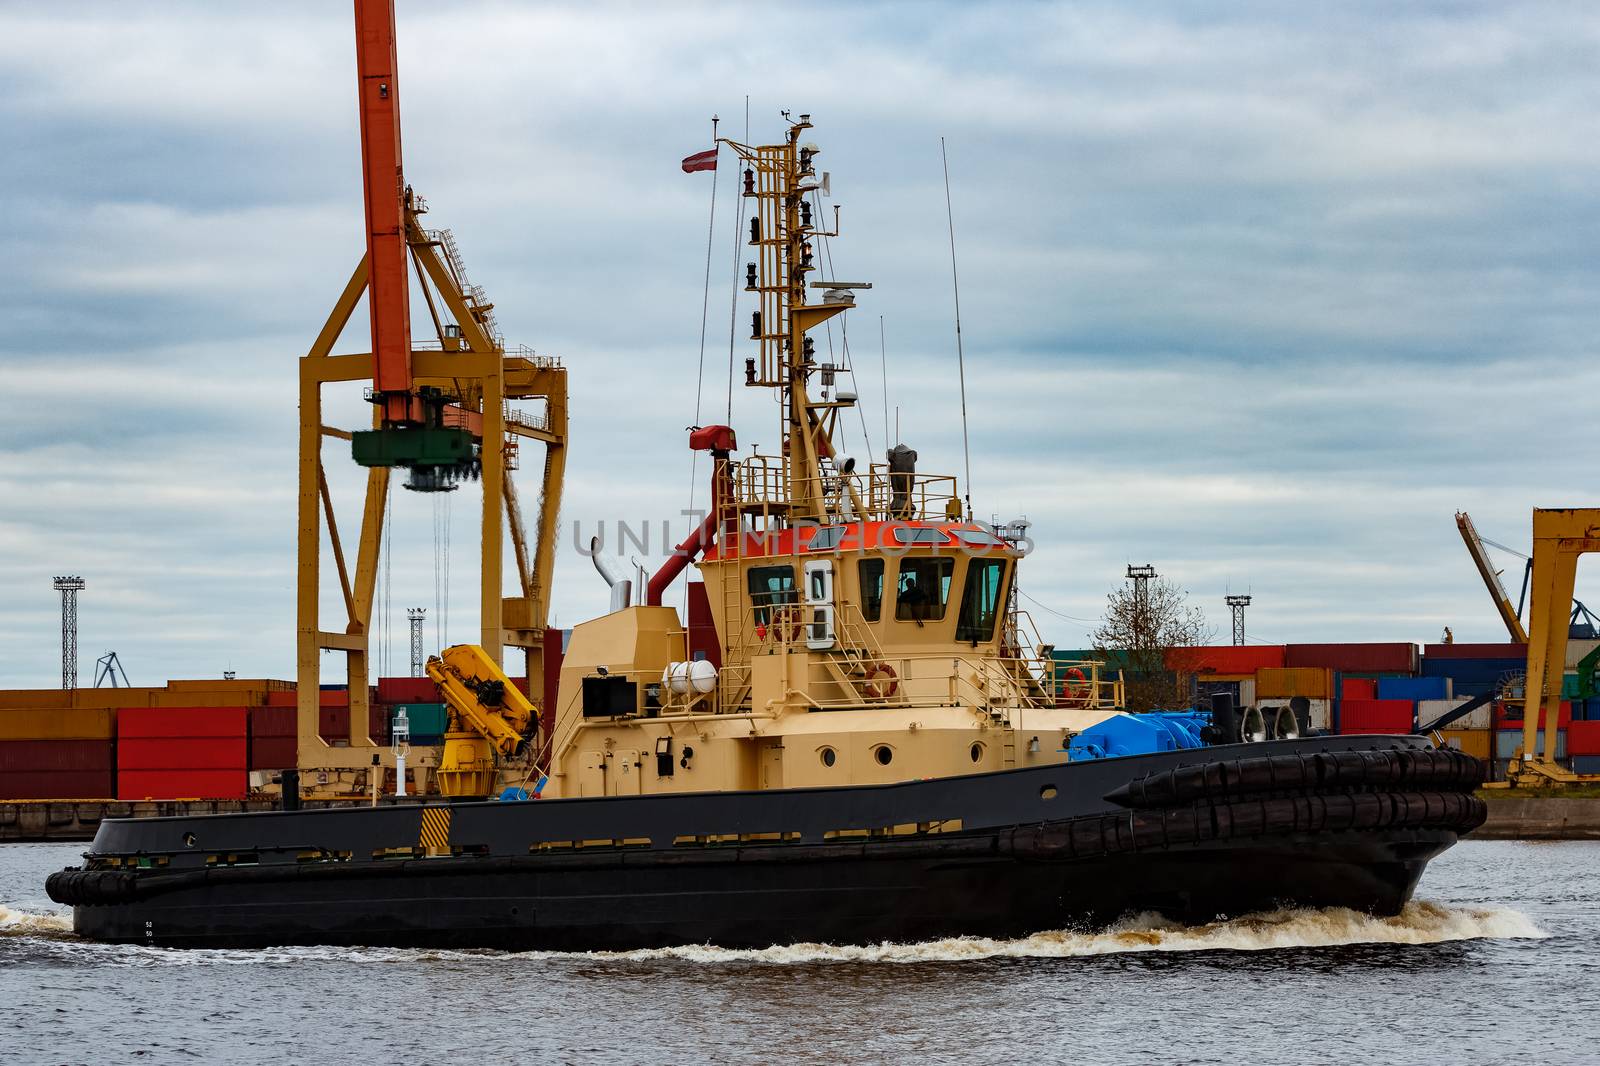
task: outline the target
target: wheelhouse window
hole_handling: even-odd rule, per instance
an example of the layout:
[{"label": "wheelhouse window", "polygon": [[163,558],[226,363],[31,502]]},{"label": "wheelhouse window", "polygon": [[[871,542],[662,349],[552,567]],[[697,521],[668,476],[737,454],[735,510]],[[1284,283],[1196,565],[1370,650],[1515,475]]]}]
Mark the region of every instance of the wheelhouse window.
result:
[{"label": "wheelhouse window", "polygon": [[868,622],[878,622],[881,616],[884,591],[885,564],[883,559],[864,559],[859,562],[858,573],[860,585],[860,602],[863,619]]},{"label": "wheelhouse window", "polygon": [[974,559],[969,562],[957,623],[956,640],[975,643],[987,642],[993,638],[996,620],[999,614],[1003,597],[1006,562],[1000,559]]},{"label": "wheelhouse window", "polygon": [[748,590],[753,610],[755,623],[759,625],[769,625],[774,607],[798,603],[798,591],[793,566],[766,566],[753,568],[748,571]]},{"label": "wheelhouse window", "polygon": [[954,559],[934,556],[933,558],[904,558],[900,561],[897,588],[896,616],[898,620],[916,621],[919,625],[926,621],[943,620],[954,571]]}]

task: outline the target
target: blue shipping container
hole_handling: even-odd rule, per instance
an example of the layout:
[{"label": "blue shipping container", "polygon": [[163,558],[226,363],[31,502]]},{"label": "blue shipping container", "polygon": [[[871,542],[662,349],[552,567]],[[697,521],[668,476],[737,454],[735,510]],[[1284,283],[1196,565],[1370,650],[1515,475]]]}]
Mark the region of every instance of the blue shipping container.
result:
[{"label": "blue shipping container", "polygon": [[1377,685],[1377,698],[1381,700],[1406,700],[1414,702],[1425,700],[1442,700],[1452,698],[1451,678],[1447,676],[1426,676],[1413,678],[1403,677],[1379,678]]},{"label": "blue shipping container", "polygon": [[[1495,759],[1510,759],[1523,744],[1523,732],[1519,730],[1498,730],[1495,735]],[[1558,730],[1556,756],[1558,760],[1566,758],[1567,736],[1566,730]],[[1538,734],[1537,749],[1539,754],[1543,754],[1545,746],[1545,733],[1541,729]]]},{"label": "blue shipping container", "polygon": [[1584,774],[1600,774],[1600,755],[1573,755],[1572,760],[1572,768],[1575,773]]}]

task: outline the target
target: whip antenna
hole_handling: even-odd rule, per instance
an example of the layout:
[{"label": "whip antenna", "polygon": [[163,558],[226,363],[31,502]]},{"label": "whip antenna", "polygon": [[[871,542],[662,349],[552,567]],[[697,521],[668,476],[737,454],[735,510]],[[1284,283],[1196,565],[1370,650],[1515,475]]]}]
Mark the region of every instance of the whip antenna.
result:
[{"label": "whip antenna", "polygon": [[964,374],[964,359],[959,302],[959,291],[947,157],[944,137],[941,136],[941,156],[943,167],[952,268],[955,320],[955,330],[958,353],[958,367],[965,476],[964,486],[967,520],[972,521],[970,453]]},{"label": "whip antenna", "polygon": [[884,318],[880,314],[880,355],[881,385],[884,425],[884,434],[886,442],[886,448],[892,448],[894,443],[889,441],[889,422],[886,365],[886,347],[884,337]]}]

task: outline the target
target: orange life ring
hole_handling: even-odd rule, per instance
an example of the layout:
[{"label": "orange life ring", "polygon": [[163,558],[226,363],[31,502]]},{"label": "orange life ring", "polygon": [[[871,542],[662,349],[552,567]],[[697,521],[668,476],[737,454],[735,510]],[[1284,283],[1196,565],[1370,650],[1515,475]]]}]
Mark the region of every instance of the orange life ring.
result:
[{"label": "orange life ring", "polygon": [[[863,686],[865,693],[872,699],[887,699],[895,695],[898,690],[897,673],[889,663],[877,662],[867,673]],[[880,678],[887,680],[879,682]]]},{"label": "orange life ring", "polygon": [[1059,704],[1064,707],[1087,707],[1090,686],[1081,668],[1071,667],[1064,672],[1064,679]]},{"label": "orange life ring", "polygon": [[[803,631],[803,619],[799,606],[792,604],[774,605],[770,610],[769,621],[765,629],[765,637],[776,641],[786,639],[790,641],[799,640]],[[787,638],[783,635],[787,629]]]}]

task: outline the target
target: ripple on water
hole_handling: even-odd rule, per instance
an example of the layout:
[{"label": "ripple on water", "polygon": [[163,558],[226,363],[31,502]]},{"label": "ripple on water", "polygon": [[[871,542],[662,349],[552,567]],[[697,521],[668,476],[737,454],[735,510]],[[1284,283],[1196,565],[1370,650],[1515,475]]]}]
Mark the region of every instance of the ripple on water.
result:
[{"label": "ripple on water", "polygon": [[992,959],[1070,958],[1149,952],[1261,951],[1367,944],[1419,945],[1477,939],[1540,939],[1549,936],[1525,915],[1511,908],[1453,906],[1414,900],[1398,916],[1378,917],[1342,908],[1277,910],[1199,925],[1182,925],[1153,914],[1134,915],[1098,932],[1055,930],[1015,939],[960,937],[911,944],[835,945],[805,943],[758,949],[727,949],[704,945],[631,951],[586,953],[374,948],[305,947],[246,950],[183,950],[94,944],[73,937],[69,915],[31,912],[0,905],[0,937],[26,938],[107,966],[191,965],[258,965],[316,960],[382,964],[492,959],[501,966],[509,959],[642,962],[662,960],[704,964],[735,963],[767,964],[959,962]]}]

